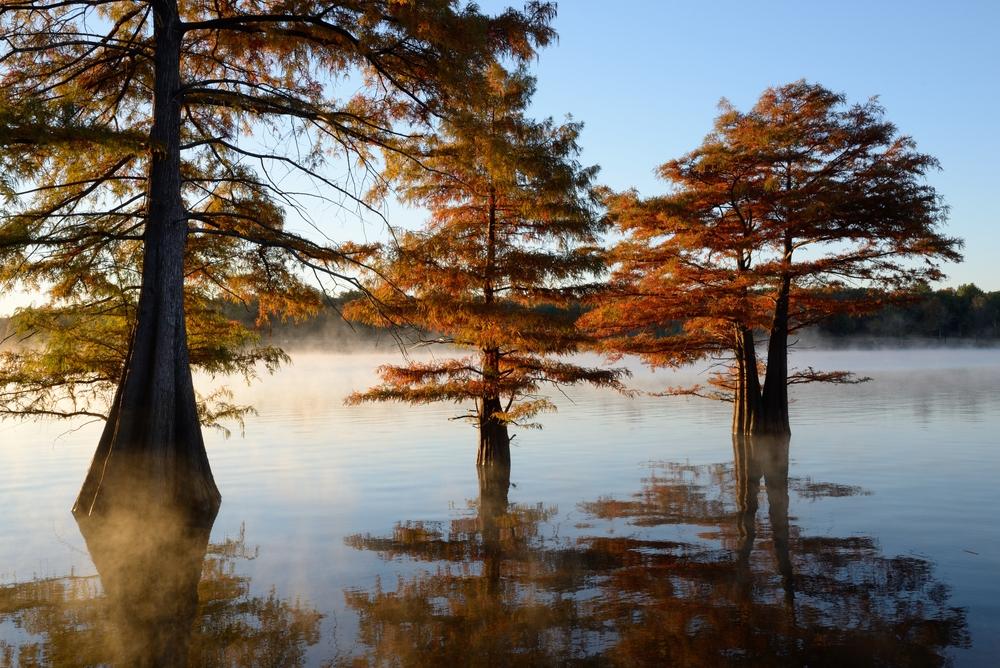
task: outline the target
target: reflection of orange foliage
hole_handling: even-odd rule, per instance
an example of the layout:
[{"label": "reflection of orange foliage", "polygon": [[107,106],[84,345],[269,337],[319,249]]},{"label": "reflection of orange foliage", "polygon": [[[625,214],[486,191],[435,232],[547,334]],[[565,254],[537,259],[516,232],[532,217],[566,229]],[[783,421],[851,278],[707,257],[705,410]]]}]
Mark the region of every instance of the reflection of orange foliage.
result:
[{"label": "reflection of orange foliage", "polygon": [[630,523],[639,526],[652,526],[669,523],[720,524],[731,516],[732,510],[727,502],[732,490],[731,471],[724,465],[701,466],[673,463],[665,463],[651,469],[650,476],[644,480],[644,490],[628,501],[606,498],[580,504],[580,509],[589,515],[603,519],[628,518]]},{"label": "reflection of orange foliage", "polygon": [[[346,602],[361,615],[361,652],[354,665],[525,665],[574,663],[624,665],[939,665],[945,663],[944,649],[968,644],[964,611],[949,606],[947,588],[933,578],[932,565],[922,558],[881,556],[873,538],[810,537],[788,523],[788,490],[803,498],[864,492],[856,488],[787,478],[787,444],[754,443],[736,449],[736,465],[655,464],[639,492],[625,501],[607,498],[579,506],[595,522],[617,518],[637,528],[637,535],[600,535],[562,541],[543,530],[549,517],[501,510],[484,516],[490,500],[481,498],[477,518],[456,520],[447,536],[441,529],[396,532],[391,540],[357,536],[347,541],[356,548],[377,550],[385,558],[431,561],[429,571],[396,581],[395,589],[349,590]],[[709,538],[722,538],[722,548],[644,536],[672,523],[705,527]],[[758,498],[766,492],[769,522],[762,524],[761,543],[769,549],[755,549]],[[517,539],[500,544],[491,527],[504,524]]]}]

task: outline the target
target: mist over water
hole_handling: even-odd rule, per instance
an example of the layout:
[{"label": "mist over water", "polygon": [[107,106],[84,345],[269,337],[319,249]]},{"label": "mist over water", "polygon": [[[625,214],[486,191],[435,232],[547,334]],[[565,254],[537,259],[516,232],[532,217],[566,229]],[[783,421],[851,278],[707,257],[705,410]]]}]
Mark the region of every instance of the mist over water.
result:
[{"label": "mist over water", "polygon": [[[454,417],[461,406],[342,405],[348,392],[369,386],[392,351],[327,354],[317,350],[292,352],[293,364],[252,387],[235,385],[236,399],[257,406],[243,437],[205,433],[223,504],[204,548],[206,553],[190,644],[205,665],[260,665],[261,657],[284,657],[289,665],[337,665],[358,657],[371,664],[395,655],[410,663],[427,663],[444,646],[473,656],[543,662],[600,656],[623,665],[660,660],[748,663],[751,656],[815,663],[817,656],[792,653],[795,647],[824,646],[846,661],[907,647],[911,665],[951,658],[959,665],[992,665],[1000,648],[1000,531],[995,520],[997,472],[1000,468],[1000,350],[913,348],[904,350],[800,350],[792,365],[851,370],[874,379],[862,385],[793,387],[792,438],[783,454],[762,448],[741,460],[734,453],[727,405],[691,398],[622,397],[613,393],[576,388],[553,396],[559,412],[540,416],[543,431],[519,430],[513,442],[510,484],[483,485],[475,469],[475,430]],[[7,511],[0,523],[0,666],[34,654],[52,666],[66,642],[79,645],[80,629],[96,628],[94,656],[101,657],[108,586],[69,510],[98,441],[99,425],[1,423],[0,428],[0,494]],[[651,391],[707,379],[703,368],[653,373],[632,364],[632,386]],[[238,623],[250,641],[235,649],[233,637],[214,631]]]}]

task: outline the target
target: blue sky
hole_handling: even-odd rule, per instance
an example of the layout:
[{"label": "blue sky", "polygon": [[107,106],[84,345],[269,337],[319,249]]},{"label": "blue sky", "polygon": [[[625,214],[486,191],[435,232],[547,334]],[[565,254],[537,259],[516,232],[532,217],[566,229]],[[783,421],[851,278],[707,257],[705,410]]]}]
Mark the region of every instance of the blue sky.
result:
[{"label": "blue sky", "polygon": [[[584,163],[602,165],[601,181],[615,188],[637,187],[644,195],[663,191],[652,171],[657,165],[694,148],[711,128],[719,98],[726,97],[742,110],[752,105],[764,88],[804,78],[845,94],[854,102],[878,95],[890,121],[917,141],[919,149],[940,159],[943,169],[929,178],[952,209],[947,233],[966,239],[965,263],[947,267],[949,286],[973,281],[985,289],[1000,290],[1000,208],[996,203],[1000,153],[1000,1],[839,1],[677,2],[646,0],[561,0],[556,25],[560,40],[542,52],[533,67],[539,82],[533,111],[558,118],[568,113],[583,122]],[[512,3],[490,0],[479,3],[485,11],[495,12]]]}]

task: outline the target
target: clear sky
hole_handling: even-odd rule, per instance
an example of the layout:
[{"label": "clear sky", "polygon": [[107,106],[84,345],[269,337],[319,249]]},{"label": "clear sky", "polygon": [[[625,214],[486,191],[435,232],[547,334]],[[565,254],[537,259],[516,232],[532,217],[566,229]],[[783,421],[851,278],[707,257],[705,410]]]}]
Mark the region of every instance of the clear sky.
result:
[{"label": "clear sky", "polygon": [[[773,1],[561,0],[556,24],[560,41],[542,52],[534,67],[539,83],[534,107],[537,114],[561,117],[568,112],[586,125],[581,138],[585,163],[602,165],[601,181],[615,188],[637,187],[645,195],[664,190],[653,174],[655,166],[694,148],[711,128],[719,98],[726,97],[742,110],[750,107],[765,88],[803,78],[847,95],[852,102],[878,95],[890,121],[916,140],[920,150],[939,158],[943,169],[929,178],[952,209],[947,233],[966,239],[965,263],[947,267],[949,286],[973,281],[986,290],[1000,290],[1000,184],[1000,0],[826,0]],[[496,12],[512,2],[481,0],[482,9]]]}]

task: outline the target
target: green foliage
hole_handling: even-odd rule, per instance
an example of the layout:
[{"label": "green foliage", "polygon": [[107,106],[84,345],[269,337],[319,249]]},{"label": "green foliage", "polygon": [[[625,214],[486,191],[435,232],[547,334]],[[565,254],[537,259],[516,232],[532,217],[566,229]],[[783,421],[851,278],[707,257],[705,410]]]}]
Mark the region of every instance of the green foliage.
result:
[{"label": "green foliage", "polygon": [[[128,336],[135,322],[135,290],[94,303],[71,303],[63,305],[19,309],[7,323],[9,348],[0,353],[0,415],[25,418],[58,417],[85,417],[104,419],[127,356]],[[219,303],[189,303],[188,314],[189,345],[192,365],[211,375],[239,376],[249,383],[261,372],[271,373],[289,359],[281,349],[261,343],[261,337],[249,325],[223,315]],[[242,426],[243,419],[254,411],[251,407],[233,404],[231,391],[221,386],[198,399],[198,410],[203,425],[216,428],[228,435],[224,422],[234,421]]]},{"label": "green foliage", "polygon": [[[984,292],[972,283],[953,288],[933,290],[926,288],[915,293],[902,303],[885,305],[876,312],[854,317],[840,315],[822,322],[817,330],[825,335],[836,337],[911,338],[936,339],[969,339],[1000,340],[1000,291]],[[852,296],[845,294],[846,300]]]}]

